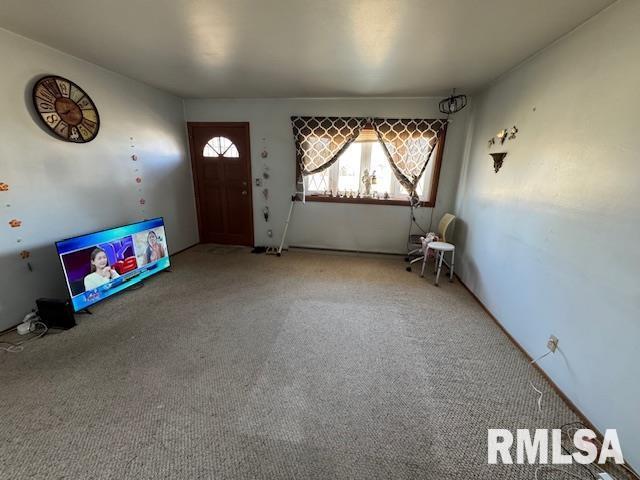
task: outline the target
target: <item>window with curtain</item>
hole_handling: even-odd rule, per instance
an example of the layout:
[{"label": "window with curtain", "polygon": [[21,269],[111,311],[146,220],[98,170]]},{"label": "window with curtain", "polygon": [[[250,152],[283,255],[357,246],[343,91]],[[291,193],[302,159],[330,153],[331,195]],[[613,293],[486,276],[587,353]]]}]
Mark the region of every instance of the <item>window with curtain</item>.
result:
[{"label": "window with curtain", "polygon": [[[447,119],[407,119],[385,118],[333,117],[291,117],[296,147],[297,185],[304,184],[306,199],[313,201],[404,205],[420,201],[425,207],[434,205],[446,131]],[[370,184],[369,195],[366,185]],[[298,193],[303,188],[297,187]]]},{"label": "window with curtain", "polygon": [[[361,195],[365,192],[362,180],[365,171],[375,175],[376,181],[371,186],[371,190],[375,203],[384,203],[386,193],[390,202],[394,204],[408,202],[409,191],[396,179],[381,143],[376,140],[372,140],[365,135],[360,135],[367,139],[362,141],[357,139],[352,143],[346,149],[330,167],[318,173],[312,174],[304,177],[307,199],[312,201],[317,200],[346,201],[366,200],[356,198],[352,200],[351,195],[356,197],[359,191]],[[421,202],[426,205],[435,202],[435,191],[438,179],[433,176],[438,173],[441,159],[439,153],[440,146],[437,146],[416,187],[416,192]],[[329,194],[338,196],[329,198]]]}]

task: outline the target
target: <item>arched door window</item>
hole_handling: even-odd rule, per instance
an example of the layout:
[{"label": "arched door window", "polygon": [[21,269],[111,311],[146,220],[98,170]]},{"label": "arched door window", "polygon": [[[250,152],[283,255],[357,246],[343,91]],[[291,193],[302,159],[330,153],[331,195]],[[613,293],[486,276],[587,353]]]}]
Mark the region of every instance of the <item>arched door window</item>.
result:
[{"label": "arched door window", "polygon": [[234,143],[229,139],[225,137],[212,137],[207,143],[204,148],[203,153],[203,157],[216,157],[237,158],[239,157],[239,153]]}]

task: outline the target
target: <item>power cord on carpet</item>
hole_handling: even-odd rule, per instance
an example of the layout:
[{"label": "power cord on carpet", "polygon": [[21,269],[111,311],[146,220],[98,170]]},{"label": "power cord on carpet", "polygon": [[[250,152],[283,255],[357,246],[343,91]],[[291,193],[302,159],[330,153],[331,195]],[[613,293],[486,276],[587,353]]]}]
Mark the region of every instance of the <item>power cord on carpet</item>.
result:
[{"label": "power cord on carpet", "polygon": [[[42,322],[38,321],[35,321],[31,323],[35,327],[39,325],[43,328],[41,332],[37,335],[26,340],[16,343],[1,341],[0,340],[0,344],[5,344],[0,346],[0,350],[2,350],[11,353],[18,353],[24,351],[24,345],[35,340],[40,338],[46,334],[49,328]],[[4,333],[7,333],[17,329],[19,327],[14,328]],[[36,333],[35,330],[31,333]]]},{"label": "power cord on carpet", "polygon": [[[541,404],[543,396],[543,395],[542,391],[537,388],[530,379],[529,383],[535,392],[539,395],[538,398],[537,403],[538,409],[541,413],[542,411]],[[531,367],[547,356],[553,353],[553,351],[549,349],[546,353],[531,361],[529,365]]]},{"label": "power cord on carpet", "polygon": [[[570,422],[563,424],[560,428],[561,432],[566,434],[571,444],[573,440],[569,434],[569,430],[566,433],[564,429],[568,426],[578,424],[584,426],[581,422]],[[585,465],[580,465],[591,477],[594,480],[598,480],[595,474]],[[564,453],[568,455],[572,455],[572,452],[564,446],[561,441],[560,446]]]},{"label": "power cord on carpet", "polygon": [[[589,429],[589,427],[578,421],[563,424],[559,429],[566,434],[570,441],[573,442],[573,438],[571,436],[571,432],[581,429]],[[613,478],[610,474],[597,464],[592,464],[599,472],[598,477],[585,465],[581,465],[586,472],[590,475],[593,480]],[[546,468],[550,470],[559,471],[576,478],[582,479],[582,477],[557,467],[549,466],[539,466],[535,472],[535,480],[539,479],[538,475],[539,471]],[[529,384],[538,395],[537,404],[539,412],[542,412],[541,404],[543,396],[543,392],[535,386],[530,379]],[[531,367],[550,354],[555,352],[549,348],[547,352],[528,363]],[[634,478],[638,478],[635,472],[624,464],[615,464]],[[571,455],[571,453],[564,445],[560,445],[562,449],[566,454]],[[602,443],[596,438],[595,440],[599,449],[602,449]],[[566,430],[565,432],[566,427],[575,426]]]},{"label": "power cord on carpet", "polygon": [[[580,421],[564,423],[560,428],[562,432],[566,434],[570,443],[573,443],[573,438],[570,432],[582,429],[592,429]],[[624,463],[620,464],[615,463],[615,466],[623,470],[631,476],[631,478],[638,478],[636,473]],[[589,465],[591,465],[602,474],[609,475],[609,477],[604,477],[600,476],[599,478],[614,478],[599,465],[596,462]],[[602,443],[597,437],[592,439],[591,439],[597,446],[598,450],[602,450]],[[582,465],[589,473],[594,480],[599,480],[587,467],[587,465]],[[567,454],[571,455],[572,453],[568,449],[561,445],[563,451]]]}]

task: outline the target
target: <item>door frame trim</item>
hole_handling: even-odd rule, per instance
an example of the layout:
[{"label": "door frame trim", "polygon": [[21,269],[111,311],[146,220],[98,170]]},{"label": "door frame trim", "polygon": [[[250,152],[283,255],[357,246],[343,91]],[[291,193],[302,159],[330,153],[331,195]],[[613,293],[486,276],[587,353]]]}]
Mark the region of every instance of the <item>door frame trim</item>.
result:
[{"label": "door frame trim", "polygon": [[192,127],[206,126],[215,127],[244,127],[247,134],[247,148],[249,173],[249,177],[248,181],[249,185],[247,189],[250,203],[250,216],[251,246],[255,246],[254,220],[253,203],[253,198],[252,194],[253,188],[252,165],[250,127],[250,122],[186,122],[187,128],[190,160],[194,190],[198,227],[198,243],[202,243],[202,218],[201,207],[198,192],[198,186],[197,169],[195,164],[194,145],[192,131]]}]

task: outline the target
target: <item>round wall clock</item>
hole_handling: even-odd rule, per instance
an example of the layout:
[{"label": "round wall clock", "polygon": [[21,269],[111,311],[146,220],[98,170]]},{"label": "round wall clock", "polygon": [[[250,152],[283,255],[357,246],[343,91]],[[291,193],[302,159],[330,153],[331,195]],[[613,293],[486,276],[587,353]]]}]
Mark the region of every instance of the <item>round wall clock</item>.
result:
[{"label": "round wall clock", "polygon": [[43,122],[54,135],[66,141],[78,143],[85,143],[94,139],[98,132],[100,124],[98,112],[91,98],[74,82],[58,76],[45,76],[36,82],[33,89],[33,101],[37,112]]}]

